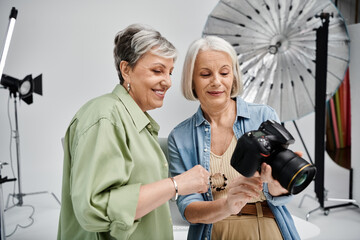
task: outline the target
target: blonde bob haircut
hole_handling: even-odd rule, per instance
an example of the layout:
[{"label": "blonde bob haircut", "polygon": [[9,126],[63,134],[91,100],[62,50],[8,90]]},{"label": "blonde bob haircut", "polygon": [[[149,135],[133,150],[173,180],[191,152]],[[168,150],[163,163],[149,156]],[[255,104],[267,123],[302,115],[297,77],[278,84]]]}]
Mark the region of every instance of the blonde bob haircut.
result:
[{"label": "blonde bob haircut", "polygon": [[219,37],[215,36],[207,36],[194,41],[191,45],[190,45],[186,55],[183,68],[181,84],[182,92],[185,98],[189,100],[195,101],[198,99],[194,90],[193,77],[194,67],[197,56],[200,51],[214,50],[224,52],[228,54],[231,57],[233,66],[232,66],[234,77],[233,85],[231,92],[231,98],[235,97],[241,93],[243,89],[243,84],[241,78],[241,74],[238,60],[237,55],[233,47],[225,40]]}]

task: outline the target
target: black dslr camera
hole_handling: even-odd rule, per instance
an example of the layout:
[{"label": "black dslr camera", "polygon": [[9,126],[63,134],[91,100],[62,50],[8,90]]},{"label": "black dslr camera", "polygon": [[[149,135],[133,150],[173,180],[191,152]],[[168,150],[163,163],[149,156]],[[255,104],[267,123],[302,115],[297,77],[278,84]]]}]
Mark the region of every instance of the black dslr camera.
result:
[{"label": "black dslr camera", "polygon": [[271,120],[262,123],[258,130],[246,132],[241,138],[239,138],[234,152],[231,159],[231,166],[235,168],[238,172],[244,176],[249,177],[253,176],[256,171],[260,171],[260,166],[264,161],[272,167],[272,174],[273,178],[279,181],[282,186],[292,194],[297,194],[306,188],[314,178],[316,173],[316,167],[297,155],[292,151],[288,149],[288,145],[294,143],[294,139],[290,133],[280,124]]}]

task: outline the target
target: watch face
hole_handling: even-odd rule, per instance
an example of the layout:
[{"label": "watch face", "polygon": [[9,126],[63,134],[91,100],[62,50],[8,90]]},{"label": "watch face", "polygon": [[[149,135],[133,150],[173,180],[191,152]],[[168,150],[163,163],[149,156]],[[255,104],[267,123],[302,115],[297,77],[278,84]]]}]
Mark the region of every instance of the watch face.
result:
[{"label": "watch face", "polygon": [[19,92],[22,95],[26,95],[30,92],[31,86],[30,82],[29,81],[25,81],[20,85]]}]

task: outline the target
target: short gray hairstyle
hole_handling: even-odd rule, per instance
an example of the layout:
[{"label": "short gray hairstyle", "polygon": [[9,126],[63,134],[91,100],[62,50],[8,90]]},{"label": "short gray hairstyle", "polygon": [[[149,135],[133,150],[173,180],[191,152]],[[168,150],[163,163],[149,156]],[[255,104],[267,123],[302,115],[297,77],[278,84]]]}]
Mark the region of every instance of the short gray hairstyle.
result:
[{"label": "short gray hairstyle", "polygon": [[197,56],[200,51],[212,50],[224,52],[228,54],[231,57],[233,66],[234,80],[231,93],[231,98],[235,97],[241,93],[243,89],[243,84],[241,78],[241,73],[237,56],[236,52],[230,43],[223,39],[219,37],[215,36],[207,36],[194,41],[191,45],[190,45],[186,55],[183,68],[181,86],[182,84],[182,93],[186,99],[194,101],[198,99],[194,90],[193,77],[194,67]]},{"label": "short gray hairstyle", "polygon": [[175,63],[177,56],[177,51],[175,47],[165,38],[157,31],[148,26],[140,24],[132,24],[123,30],[117,33],[114,40],[114,44],[115,44],[113,53],[114,55],[115,64],[119,79],[121,84],[123,84],[124,80],[120,70],[120,61],[127,61],[130,67],[133,68],[141,57],[141,56],[150,51],[154,54],[166,58],[173,58]]}]

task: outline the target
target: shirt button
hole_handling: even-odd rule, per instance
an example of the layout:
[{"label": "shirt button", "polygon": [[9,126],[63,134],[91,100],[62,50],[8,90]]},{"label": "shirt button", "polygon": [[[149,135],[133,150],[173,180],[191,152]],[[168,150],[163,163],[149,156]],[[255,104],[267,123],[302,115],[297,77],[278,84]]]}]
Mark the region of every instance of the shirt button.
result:
[{"label": "shirt button", "polygon": [[209,197],[211,195],[208,193],[205,194]]},{"label": "shirt button", "polygon": [[204,152],[207,152],[207,148],[206,149],[205,147]]},{"label": "shirt button", "polygon": [[166,167],[168,167],[168,164],[166,163],[163,165]]},{"label": "shirt button", "polygon": [[207,240],[209,238],[205,237],[204,239]]},{"label": "shirt button", "polygon": [[205,128],[205,132],[206,132],[210,129],[207,128]]},{"label": "shirt button", "polygon": [[147,125],[147,128],[150,129],[153,127],[151,125]]}]

